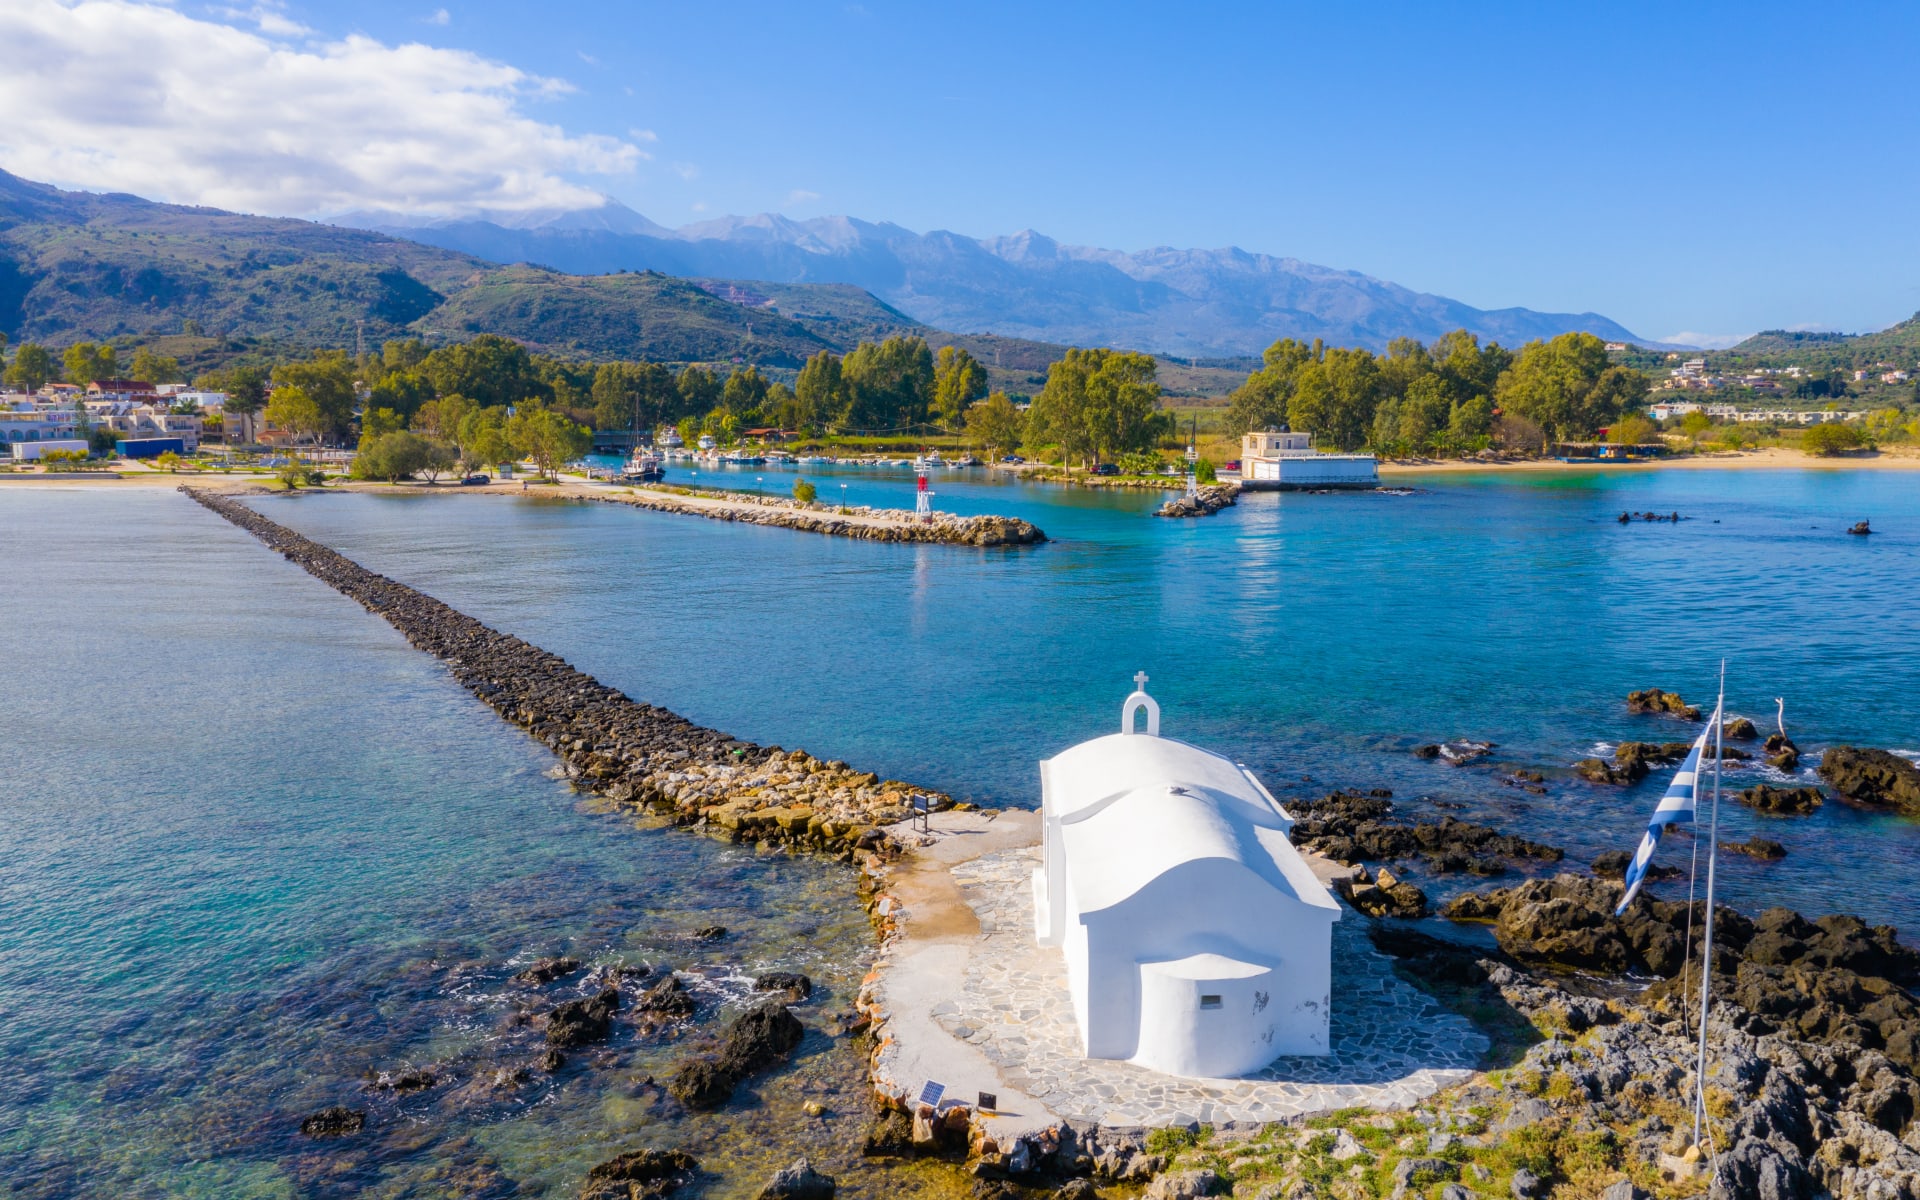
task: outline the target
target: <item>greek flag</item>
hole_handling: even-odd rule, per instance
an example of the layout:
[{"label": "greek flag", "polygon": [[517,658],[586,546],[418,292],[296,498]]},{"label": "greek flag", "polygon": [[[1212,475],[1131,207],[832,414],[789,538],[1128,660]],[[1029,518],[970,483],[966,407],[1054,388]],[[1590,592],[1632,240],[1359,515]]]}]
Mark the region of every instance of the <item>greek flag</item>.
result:
[{"label": "greek flag", "polygon": [[1616,911],[1616,916],[1623,914],[1642,886],[1656,847],[1665,828],[1674,823],[1694,821],[1696,809],[1696,782],[1705,747],[1722,719],[1717,706],[1712,718],[1683,761],[1651,819],[1647,830],[1625,874],[1625,891]]}]

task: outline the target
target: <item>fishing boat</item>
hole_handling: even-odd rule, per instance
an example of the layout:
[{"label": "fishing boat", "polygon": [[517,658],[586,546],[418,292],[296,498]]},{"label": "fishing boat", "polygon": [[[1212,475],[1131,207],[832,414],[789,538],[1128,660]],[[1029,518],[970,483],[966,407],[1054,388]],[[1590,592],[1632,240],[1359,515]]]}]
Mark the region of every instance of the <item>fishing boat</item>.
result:
[{"label": "fishing boat", "polygon": [[627,461],[624,472],[624,477],[627,481],[640,482],[655,482],[664,478],[664,462],[661,455],[650,449],[637,447]]}]

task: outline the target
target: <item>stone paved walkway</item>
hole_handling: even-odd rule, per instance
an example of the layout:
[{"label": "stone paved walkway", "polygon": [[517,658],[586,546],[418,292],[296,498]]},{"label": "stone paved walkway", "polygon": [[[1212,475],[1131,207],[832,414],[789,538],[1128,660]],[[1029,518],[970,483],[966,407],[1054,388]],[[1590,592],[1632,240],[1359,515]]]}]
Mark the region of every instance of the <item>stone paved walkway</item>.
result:
[{"label": "stone paved walkway", "polygon": [[981,924],[981,938],[970,954],[957,996],[934,1007],[931,1015],[948,1033],[978,1049],[1010,1083],[1066,1118],[1114,1127],[1145,1127],[1192,1123],[1258,1122],[1352,1106],[1400,1108],[1468,1078],[1490,1046],[1485,1037],[1393,974],[1388,960],[1374,948],[1365,933],[1366,918],[1348,909],[1333,929],[1332,1055],[1278,1059],[1257,1076],[1202,1082],[1166,1076],[1128,1062],[1082,1059],[1061,954],[1034,943],[1030,874],[1041,860],[1038,846],[991,853],[953,866],[951,872]]}]

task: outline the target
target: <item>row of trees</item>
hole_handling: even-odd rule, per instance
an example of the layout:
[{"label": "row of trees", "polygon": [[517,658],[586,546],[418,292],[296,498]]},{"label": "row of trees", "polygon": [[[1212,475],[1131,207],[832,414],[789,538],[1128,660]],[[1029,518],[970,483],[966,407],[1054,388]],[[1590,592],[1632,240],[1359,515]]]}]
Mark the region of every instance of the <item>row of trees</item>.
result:
[{"label": "row of trees", "polygon": [[537,401],[522,402],[511,410],[499,405],[482,406],[456,394],[427,401],[408,419],[388,409],[372,409],[364,422],[353,470],[358,477],[394,480],[424,473],[431,480],[458,465],[470,469],[482,469],[530,458],[543,476],[552,477],[562,465],[585,454],[592,444],[588,430],[565,415]]},{"label": "row of trees", "polygon": [[1394,339],[1383,357],[1364,349],[1327,348],[1322,342],[1278,341],[1265,352],[1262,366],[1231,396],[1228,421],[1234,434],[1278,424],[1314,434],[1321,444],[1347,451],[1367,446],[1388,454],[1465,452],[1485,446],[1494,438],[1536,451],[1549,439],[1585,439],[1644,402],[1649,384],[1640,372],[1610,363],[1604,342],[1589,333],[1570,333],[1525,345],[1517,354],[1462,330],[1444,335],[1429,346],[1408,338]]},{"label": "row of trees", "polygon": [[[10,387],[29,392],[35,391],[50,382],[70,382],[82,385],[107,379],[129,379],[152,383],[175,382],[184,378],[178,360],[141,347],[124,364],[114,345],[81,342],[68,346],[57,359],[46,346],[27,341],[17,347],[1,378]],[[7,342],[5,335],[0,333],[0,352],[4,352]]]}]

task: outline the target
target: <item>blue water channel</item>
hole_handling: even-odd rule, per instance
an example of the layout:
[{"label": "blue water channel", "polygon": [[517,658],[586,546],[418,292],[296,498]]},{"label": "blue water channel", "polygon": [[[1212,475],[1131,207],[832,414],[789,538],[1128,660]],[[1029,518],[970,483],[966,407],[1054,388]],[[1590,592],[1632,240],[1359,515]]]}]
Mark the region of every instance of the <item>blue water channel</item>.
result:
[{"label": "blue water channel", "polygon": [[[841,1167],[851,1195],[906,1195],[937,1184],[849,1160],[860,1124],[858,1057],[815,1034],[800,1065],[727,1114],[687,1119],[644,1083],[684,1047],[634,1042],[523,1090],[412,1100],[368,1099],[366,1072],[518,1054],[512,971],[539,953],[662,963],[693,972],[712,1017],[739,1003],[752,970],[791,965],[824,982],[822,1009],[846,1002],[872,949],[843,868],[745,851],[595,810],[545,774],[553,763],[383,624],[187,499],[164,490],[0,490],[10,567],[1,595],[15,721],[0,753],[0,1042],[13,1082],[0,1096],[0,1188],[25,1196],[573,1195],[588,1164],[638,1145],[684,1144],[726,1163],[714,1195],[747,1195],[796,1144]],[[1840,742],[1920,750],[1920,478],[1896,472],[1603,471],[1561,475],[1424,477],[1411,494],[1257,495],[1206,521],[1156,520],[1157,494],[1029,485],[975,471],[934,477],[938,507],[1032,519],[1054,540],[1019,550],[878,544],[533,496],[323,494],[251,500],[264,513],[645,699],[745,738],[807,750],[990,804],[1035,804],[1037,759],[1113,727],[1136,669],[1163,705],[1163,731],[1244,759],[1283,797],[1384,785],[1415,816],[1449,811],[1567,847],[1574,862],[1633,845],[1664,780],[1607,788],[1573,778],[1570,763],[1618,740],[1684,738],[1681,724],[1624,713],[1626,691],[1656,684],[1708,702],[1724,656],[1730,707],[1769,727],[1778,695],[1803,750]],[[1788,846],[1784,862],[1722,861],[1724,894],[1739,905],[1850,911],[1913,928],[1920,905],[1905,883],[1920,837],[1914,823],[1829,804],[1810,818],[1758,818],[1736,804],[1723,810],[1723,839],[1761,833]],[[805,467],[824,498],[907,507],[913,483],[905,469]],[[1547,773],[1546,796],[1511,787],[1494,766],[1455,769],[1410,755],[1413,744],[1462,734],[1499,742],[1495,763]],[[334,1102],[373,1107],[380,1135],[325,1154],[293,1132],[301,1114]],[[795,473],[765,466],[730,473],[727,484],[786,492]],[[687,941],[689,928],[718,921],[734,932],[713,946]],[[1683,513],[1681,523],[1617,523],[1625,509]],[[809,1097],[843,1115],[816,1123],[798,1112]],[[1865,517],[1881,532],[1861,539],[1842,530]]]}]

